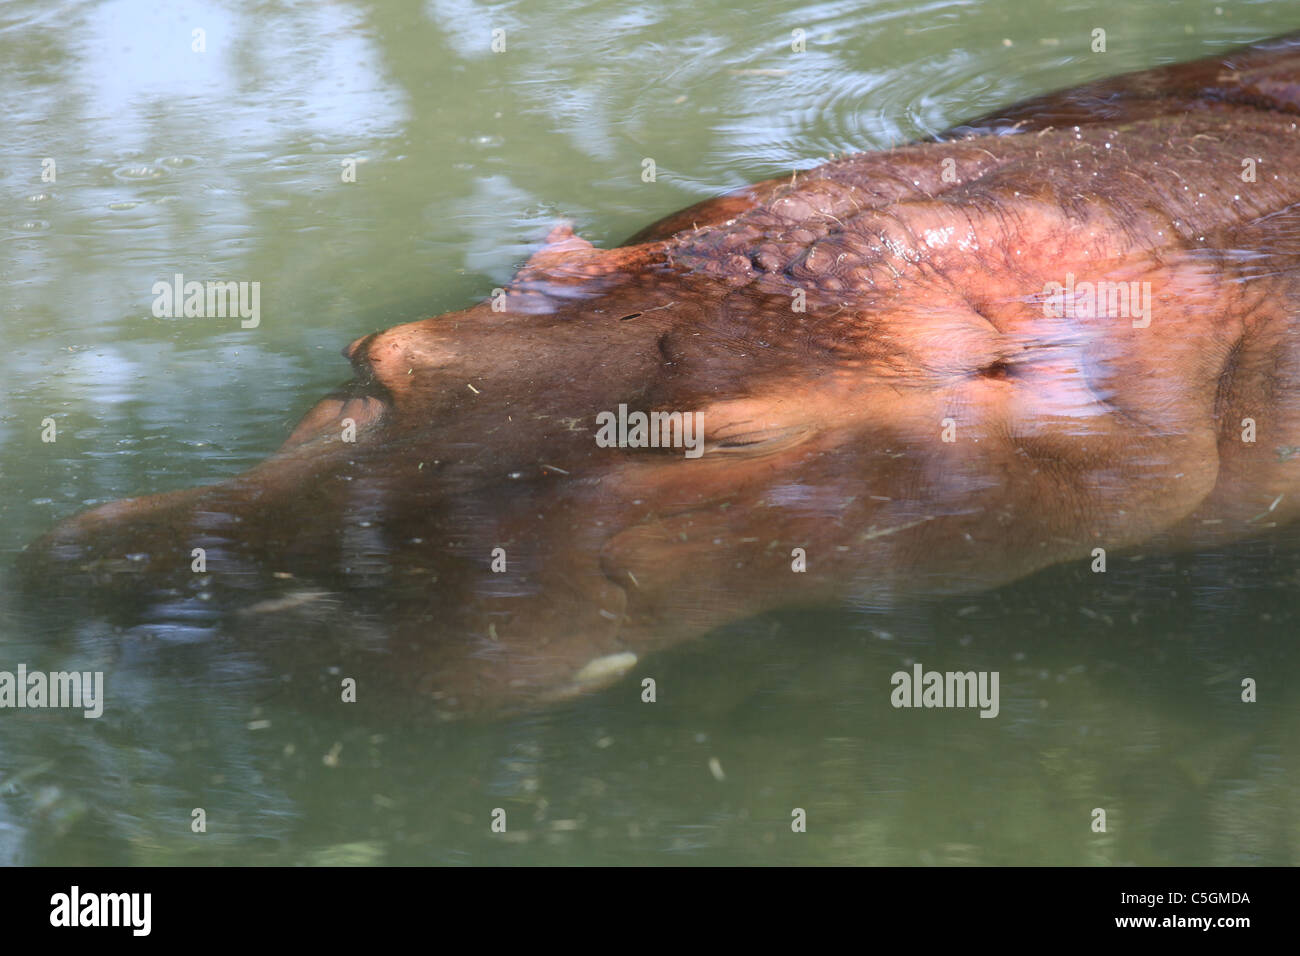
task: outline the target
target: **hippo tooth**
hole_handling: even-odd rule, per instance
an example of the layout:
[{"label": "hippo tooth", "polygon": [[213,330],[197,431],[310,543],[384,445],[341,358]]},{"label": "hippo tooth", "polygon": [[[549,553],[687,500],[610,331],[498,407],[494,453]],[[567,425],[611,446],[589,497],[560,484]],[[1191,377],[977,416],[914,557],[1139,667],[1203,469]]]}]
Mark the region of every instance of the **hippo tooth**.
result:
[{"label": "hippo tooth", "polygon": [[585,689],[612,683],[621,677],[637,663],[638,659],[636,654],[629,652],[620,652],[593,659],[581,668],[573,677],[574,684]]}]

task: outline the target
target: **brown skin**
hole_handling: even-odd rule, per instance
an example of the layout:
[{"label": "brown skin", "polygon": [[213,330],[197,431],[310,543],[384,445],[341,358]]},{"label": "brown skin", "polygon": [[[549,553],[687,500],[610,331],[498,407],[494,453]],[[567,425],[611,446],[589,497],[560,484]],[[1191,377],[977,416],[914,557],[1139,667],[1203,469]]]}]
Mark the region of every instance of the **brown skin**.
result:
[{"label": "brown skin", "polygon": [[[1300,442],[1300,210],[1300,36],[1214,59],[1136,74],[1033,100],[929,143],[848,158],[692,207],[603,252],[559,227],[508,286],[504,312],[485,304],[366,336],[347,348],[357,380],[310,412],[276,456],[222,485],[105,505],[63,523],[25,555],[35,578],[149,598],[195,591],[190,549],[207,548],[206,582],[242,620],[291,613],[315,596],[365,611],[407,684],[452,714],[524,706],[598,686],[643,655],[769,608],[842,602],[879,606],[914,597],[994,587],[1049,565],[1137,547],[1208,548],[1283,526],[1300,515],[1300,465],[1277,450]],[[706,452],[597,447],[596,413],[628,409],[703,412]],[[1074,279],[1150,282],[1150,325],[1112,314],[1045,315],[1044,288]],[[791,572],[793,548],[806,549],[807,573]],[[507,573],[490,570],[493,548],[506,550]],[[1242,442],[1242,418],[1256,420],[1257,441]],[[1255,159],[1257,181],[1242,182],[1242,159]],[[343,419],[357,422],[356,443],[341,441]]]}]

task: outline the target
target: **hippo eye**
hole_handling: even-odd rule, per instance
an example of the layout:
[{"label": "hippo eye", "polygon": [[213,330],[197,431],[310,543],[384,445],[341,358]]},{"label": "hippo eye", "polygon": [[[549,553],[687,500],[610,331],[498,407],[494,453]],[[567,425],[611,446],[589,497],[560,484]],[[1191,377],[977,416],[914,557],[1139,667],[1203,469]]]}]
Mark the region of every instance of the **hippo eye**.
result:
[{"label": "hippo eye", "polygon": [[[716,453],[752,455],[760,455],[783,450],[801,442],[810,436],[813,430],[805,425],[790,425],[792,426],[761,428],[749,431],[715,435],[709,446],[709,451]],[[729,431],[724,425],[723,432]]]},{"label": "hippo eye", "polygon": [[627,321],[639,317],[644,314],[641,312],[635,312],[622,316],[619,321]]},{"label": "hippo eye", "polygon": [[994,379],[1006,379],[1011,377],[1014,373],[1010,364],[1004,360],[999,359],[980,369],[978,373],[982,377]]}]

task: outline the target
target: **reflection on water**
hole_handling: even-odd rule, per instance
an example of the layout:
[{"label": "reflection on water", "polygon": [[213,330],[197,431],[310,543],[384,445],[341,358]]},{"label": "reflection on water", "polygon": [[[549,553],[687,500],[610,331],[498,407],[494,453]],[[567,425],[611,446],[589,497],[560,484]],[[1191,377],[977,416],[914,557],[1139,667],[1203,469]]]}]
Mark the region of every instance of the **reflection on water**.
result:
[{"label": "reflection on water", "polygon": [[[8,402],[0,422],[4,562],[57,520],[95,502],[215,481],[248,468],[280,443],[302,411],[349,374],[336,350],[361,333],[483,299],[561,218],[599,244],[613,244],[663,213],[746,182],[817,164],[823,156],[904,141],[1047,88],[1223,48],[1294,28],[1282,5],[981,3],[762,4],[740,17],[721,4],[550,3],[542,17],[529,5],[430,1],[417,14],[385,4],[155,4],[13,2],[0,11],[0,102],[8,121],[0,158],[0,268]],[[250,620],[239,641],[227,640],[199,598],[169,607],[165,625],[124,631],[71,607],[19,611],[6,593],[0,612],[0,668],[105,670],[111,703],[98,722],[56,710],[0,713],[0,862],[482,862],[1291,863],[1297,858],[1294,661],[1295,555],[1260,545],[1224,554],[1132,562],[1102,587],[1079,569],[1056,569],[995,593],[882,615],[791,613],[748,622],[657,662],[662,697],[649,720],[632,684],[526,718],[445,725],[405,705],[357,622],[329,604],[304,606],[288,628]],[[960,710],[899,715],[878,690],[911,664],[1002,671],[1002,716],[993,722]],[[174,275],[262,282],[262,323],[153,318],[151,287]],[[1254,710],[1236,704],[1241,673],[1270,677]],[[360,674],[366,691],[351,708],[336,706],[339,674]],[[1098,59],[1082,39],[1099,22],[1110,31],[1111,52]],[[1088,831],[1095,806],[1109,807],[1110,833]],[[808,810],[808,833],[790,833],[791,808]],[[41,420],[58,422],[59,442],[40,443]],[[488,832],[496,807],[511,820],[506,835]],[[190,831],[194,807],[207,810],[207,833]],[[658,182],[641,183],[643,158],[655,158]],[[794,29],[805,30],[807,52],[790,55]],[[506,53],[490,52],[495,28],[506,30]],[[356,183],[340,181],[346,160],[356,160]]]}]

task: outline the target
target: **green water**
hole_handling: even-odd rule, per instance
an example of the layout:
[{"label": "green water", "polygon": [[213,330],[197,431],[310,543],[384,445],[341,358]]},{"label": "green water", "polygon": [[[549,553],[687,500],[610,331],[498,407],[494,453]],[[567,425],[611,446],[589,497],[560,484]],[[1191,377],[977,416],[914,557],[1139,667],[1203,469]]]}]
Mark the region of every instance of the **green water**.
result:
[{"label": "green water", "polygon": [[[1286,3],[984,2],[787,3],[595,2],[260,3],[12,0],[0,8],[0,307],[6,400],[0,410],[0,574],[26,542],[90,503],[214,481],[246,469],[276,448],[302,413],[350,373],[337,350],[359,334],[472,303],[503,283],[557,220],[608,246],[661,215],[720,191],[840,154],[912,139],[1048,88],[1215,51],[1300,27],[1300,10]],[[875,615],[830,610],[752,620],[655,662],[666,695],[647,708],[626,685],[547,713],[484,724],[428,724],[376,698],[329,709],[308,706],[292,688],[329,674],[328,663],[269,692],[240,655],[199,643],[122,641],[105,624],[19,607],[6,583],[0,593],[0,667],[104,669],[110,703],[99,721],[68,711],[0,711],[0,863],[1297,863],[1300,858],[1300,717],[1296,553],[1261,544],[1224,553],[1118,562],[1102,581],[1082,568],[1055,569],[995,593]],[[1001,671],[1001,715],[891,709],[888,677],[916,660],[928,668]],[[154,318],[152,285],[174,275],[261,282],[261,321]],[[1239,702],[1242,676],[1260,680],[1259,703]],[[1092,28],[1107,29],[1108,52],[1089,51]],[[56,444],[39,440],[45,417],[59,423]],[[807,832],[791,832],[792,809],[807,811]],[[1107,833],[1090,829],[1096,807],[1107,809]],[[656,160],[657,182],[641,181],[643,158]],[[507,813],[507,833],[490,832],[495,808]],[[206,810],[207,832],[191,831],[193,809]],[[505,29],[505,52],[491,52],[492,29]],[[806,52],[791,52],[792,30],[805,30]]]}]

